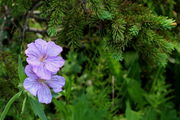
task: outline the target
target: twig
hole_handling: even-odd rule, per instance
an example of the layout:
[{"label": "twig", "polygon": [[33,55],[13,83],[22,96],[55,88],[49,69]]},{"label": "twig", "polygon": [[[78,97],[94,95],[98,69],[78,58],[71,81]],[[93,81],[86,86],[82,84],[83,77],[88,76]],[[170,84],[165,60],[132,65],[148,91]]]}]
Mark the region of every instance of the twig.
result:
[{"label": "twig", "polygon": [[30,9],[26,14],[24,20],[24,22],[21,36],[21,45],[24,40],[25,38],[25,33],[27,29],[28,21],[28,20],[30,16],[31,12],[41,5],[41,1],[38,1],[34,6],[33,5],[31,9],[30,7]]},{"label": "twig", "polygon": [[40,17],[39,16],[34,14],[30,14],[30,17],[35,19],[36,20],[40,22],[47,22],[48,20],[48,19]]},{"label": "twig", "polygon": [[28,28],[27,27],[26,32],[32,32],[36,33],[45,34],[47,35],[47,30],[41,30],[33,28]]}]

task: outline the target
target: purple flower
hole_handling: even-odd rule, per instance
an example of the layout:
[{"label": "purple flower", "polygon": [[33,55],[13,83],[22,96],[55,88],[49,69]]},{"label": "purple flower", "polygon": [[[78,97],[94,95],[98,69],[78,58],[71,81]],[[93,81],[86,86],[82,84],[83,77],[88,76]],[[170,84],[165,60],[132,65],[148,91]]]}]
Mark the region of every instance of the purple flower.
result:
[{"label": "purple flower", "polygon": [[64,77],[58,76],[59,75],[54,75],[50,78],[52,79],[47,80],[39,78],[34,72],[33,73],[32,66],[28,65],[27,65],[25,69],[25,73],[26,73],[28,77],[25,79],[24,84],[23,83],[25,89],[31,93],[33,95],[38,97],[39,102],[48,104],[49,103],[50,103],[52,99],[52,95],[50,89],[51,87],[55,93],[62,91],[62,87],[65,85],[65,81]]},{"label": "purple flower", "polygon": [[36,39],[35,42],[28,44],[28,47],[25,52],[28,57],[27,60],[28,64],[30,64],[31,65],[34,72],[37,76],[43,79],[50,79],[52,74],[56,74],[59,69],[64,65],[64,59],[62,57],[58,56],[62,51],[62,47],[61,47],[57,45],[53,42],[51,41],[47,42],[41,39]]}]

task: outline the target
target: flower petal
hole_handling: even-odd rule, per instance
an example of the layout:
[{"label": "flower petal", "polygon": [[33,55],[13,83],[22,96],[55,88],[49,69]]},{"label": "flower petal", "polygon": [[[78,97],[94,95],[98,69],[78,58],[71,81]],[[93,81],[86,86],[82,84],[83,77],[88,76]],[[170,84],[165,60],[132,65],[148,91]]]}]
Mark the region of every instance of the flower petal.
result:
[{"label": "flower petal", "polygon": [[42,79],[48,80],[51,79],[51,75],[52,73],[46,69],[43,63],[42,63],[38,66],[32,66],[33,68],[34,73],[36,73],[36,75]]},{"label": "flower petal", "polygon": [[29,64],[35,66],[33,65],[37,66],[41,64],[41,63],[37,57],[31,56],[26,59],[26,60],[28,63]]},{"label": "flower petal", "polygon": [[40,51],[41,55],[41,56],[45,56],[46,55],[47,47],[47,42],[45,40],[41,39],[36,39],[35,42],[35,44],[38,50]]},{"label": "flower petal", "polygon": [[47,56],[55,56],[59,55],[62,51],[62,47],[59,46],[54,43],[55,42],[49,41],[48,43],[47,52]]},{"label": "flower petal", "polygon": [[50,90],[47,85],[43,84],[41,84],[41,86],[38,91],[38,94],[37,92],[39,102],[49,104],[51,102],[52,98],[52,96]]},{"label": "flower petal", "polygon": [[48,57],[45,61],[45,67],[50,71],[54,73],[56,73],[59,69],[60,68],[63,66],[65,61],[64,60],[62,57],[57,56],[55,57]]},{"label": "flower petal", "polygon": [[25,54],[28,56],[34,56],[38,57],[40,54],[39,48],[38,50],[35,44],[36,43],[30,43],[29,45],[28,43],[28,47],[25,51]]},{"label": "flower petal", "polygon": [[55,75],[53,76],[52,76],[51,80],[47,80],[46,82],[48,86],[52,88],[54,92],[57,92],[55,93],[62,91],[62,87],[65,85],[65,81],[64,77],[58,76],[59,75]]},{"label": "flower petal", "polygon": [[31,78],[26,78],[23,84],[24,88],[32,94],[32,95],[36,96],[37,94],[37,92],[40,86],[41,86],[39,82],[35,79]]},{"label": "flower petal", "polygon": [[25,54],[28,56],[27,61],[29,64],[34,65],[39,65],[40,63],[39,58],[41,54],[39,50],[37,48],[34,43],[30,43],[29,45],[28,43],[28,47],[25,51]]},{"label": "flower petal", "polygon": [[38,79],[37,75],[33,72],[32,67],[31,65],[26,65],[25,70],[26,75],[31,78]]}]

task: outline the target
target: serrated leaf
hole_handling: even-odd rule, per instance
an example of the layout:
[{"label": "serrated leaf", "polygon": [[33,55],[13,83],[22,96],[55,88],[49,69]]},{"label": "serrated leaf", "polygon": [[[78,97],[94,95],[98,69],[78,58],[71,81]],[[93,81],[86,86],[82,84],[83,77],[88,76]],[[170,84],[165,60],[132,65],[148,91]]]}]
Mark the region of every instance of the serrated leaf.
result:
[{"label": "serrated leaf", "polygon": [[147,108],[144,113],[143,118],[143,120],[156,120],[158,114],[157,114],[155,110],[151,108]]},{"label": "serrated leaf", "polygon": [[42,120],[47,120],[47,118],[44,112],[43,107],[37,100],[30,97],[29,98],[28,100],[30,101],[31,107],[35,115],[36,115]]},{"label": "serrated leaf", "polygon": [[139,112],[133,111],[130,106],[130,103],[128,102],[126,102],[126,112],[125,113],[127,120],[141,120],[142,116]]},{"label": "serrated leaf", "polygon": [[129,96],[134,102],[138,103],[138,105],[143,105],[144,103],[144,98],[145,92],[141,87],[139,82],[133,79],[127,78],[126,77],[127,85],[127,89]]}]

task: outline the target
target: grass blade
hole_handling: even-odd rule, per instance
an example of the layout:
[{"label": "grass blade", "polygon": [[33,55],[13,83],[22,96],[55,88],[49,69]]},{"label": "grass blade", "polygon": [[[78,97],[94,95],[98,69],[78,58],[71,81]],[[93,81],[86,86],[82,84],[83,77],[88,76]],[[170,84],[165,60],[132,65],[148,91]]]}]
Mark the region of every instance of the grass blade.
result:
[{"label": "grass blade", "polygon": [[22,61],[20,56],[19,54],[18,61],[18,73],[21,84],[22,83],[26,77],[24,70],[24,68],[22,64]]},{"label": "grass blade", "polygon": [[19,98],[22,93],[22,91],[19,92],[12,97],[8,102],[6,105],[4,110],[1,115],[0,120],[4,120],[5,117],[9,110],[9,109],[14,101],[18,98]]}]

